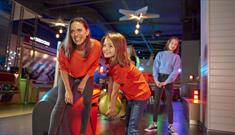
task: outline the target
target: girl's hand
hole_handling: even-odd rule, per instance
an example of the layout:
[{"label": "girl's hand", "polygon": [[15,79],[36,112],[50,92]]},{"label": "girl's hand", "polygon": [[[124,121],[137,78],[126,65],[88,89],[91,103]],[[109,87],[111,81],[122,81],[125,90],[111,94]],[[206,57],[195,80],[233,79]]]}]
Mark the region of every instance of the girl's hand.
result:
[{"label": "girl's hand", "polygon": [[167,85],[166,84],[166,82],[161,82],[160,84],[163,86]]},{"label": "girl's hand", "polygon": [[162,83],[158,81],[154,81],[157,87],[160,88],[162,87],[161,84]]},{"label": "girl's hand", "polygon": [[110,106],[109,105],[108,111],[106,113],[107,116],[113,117],[117,115],[115,108],[115,105],[114,107]]},{"label": "girl's hand", "polygon": [[73,95],[71,91],[72,90],[66,90],[65,95],[65,103],[68,104],[68,103],[73,104]]},{"label": "girl's hand", "polygon": [[166,82],[161,82],[160,84],[162,88],[165,88],[166,84]]}]

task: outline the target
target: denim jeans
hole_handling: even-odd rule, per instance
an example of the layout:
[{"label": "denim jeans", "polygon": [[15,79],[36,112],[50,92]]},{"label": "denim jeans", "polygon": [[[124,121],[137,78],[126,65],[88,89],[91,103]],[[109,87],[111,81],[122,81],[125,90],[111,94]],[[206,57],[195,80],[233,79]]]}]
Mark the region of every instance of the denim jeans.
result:
[{"label": "denim jeans", "polygon": [[[70,126],[69,122],[68,113],[69,109],[71,109],[72,105],[70,104],[66,104],[64,98],[65,100],[65,88],[62,79],[60,79],[58,83],[58,95],[56,103],[52,111],[50,120],[50,124],[49,128],[48,135],[71,135]],[[85,134],[89,117],[91,104],[91,99],[93,91],[93,77],[90,77],[87,81],[86,85],[82,94],[83,98],[83,107],[81,117],[81,123],[80,132],[81,134]],[[77,79],[70,77],[69,77],[71,89],[72,90],[74,103],[75,103],[79,96],[79,94],[77,90],[77,88],[82,78]]]},{"label": "denim jeans", "polygon": [[144,109],[146,105],[147,101],[145,99],[144,101],[138,100],[128,100],[126,114],[126,135],[139,135],[140,133],[139,127],[140,125],[141,120],[143,117]]},{"label": "denim jeans", "polygon": [[[173,92],[173,84],[171,83],[169,84],[168,84],[163,88],[159,88],[157,87],[154,92],[154,98],[155,100],[153,110],[153,121],[156,122],[158,121],[159,110],[160,108],[160,103],[161,97],[163,93],[163,91],[165,91],[166,103],[167,112],[168,116],[168,122],[169,124],[173,124],[173,108],[172,104]],[[159,74],[158,80],[161,82],[165,81],[169,75],[163,74]]]}]

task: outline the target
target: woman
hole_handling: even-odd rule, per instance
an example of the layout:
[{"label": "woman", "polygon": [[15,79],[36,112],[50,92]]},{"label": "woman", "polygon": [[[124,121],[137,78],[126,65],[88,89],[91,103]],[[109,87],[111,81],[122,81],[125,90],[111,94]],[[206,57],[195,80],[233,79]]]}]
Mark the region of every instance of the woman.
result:
[{"label": "woman", "polygon": [[134,48],[133,45],[129,45],[127,48],[127,51],[129,55],[132,65],[133,63],[138,69],[139,67],[139,57],[138,57]]},{"label": "woman", "polygon": [[102,51],[104,56],[107,60],[107,64],[110,66],[109,73],[112,79],[112,84],[111,101],[110,106],[106,114],[112,117],[117,115],[115,106],[117,98],[119,88],[125,95],[128,100],[127,112],[126,121],[126,135],[136,135],[140,134],[139,130],[139,126],[141,119],[143,115],[145,105],[147,100],[150,96],[150,90],[148,85],[142,74],[134,65],[130,63],[130,60],[127,51],[127,45],[125,37],[119,33],[107,33],[102,40]]},{"label": "woman", "polygon": [[80,134],[85,134],[90,113],[91,99],[93,91],[93,78],[94,72],[98,65],[101,51],[100,44],[98,41],[91,39],[90,35],[90,31],[87,22],[82,18],[75,18],[70,21],[67,32],[66,37],[59,50],[59,54],[58,59],[61,78],[58,83],[58,96],[57,101],[53,109],[51,116],[49,131],[49,135],[55,135],[59,134],[60,127],[62,121],[66,123],[63,127],[63,130],[65,133],[67,135],[71,134],[68,119],[66,115],[72,104],[76,102],[78,93],[82,94],[83,100],[83,107],[81,115],[81,121]]},{"label": "woman", "polygon": [[162,95],[163,91],[165,91],[166,97],[166,101],[168,117],[168,121],[169,125],[168,128],[168,132],[171,134],[175,134],[176,132],[174,128],[173,127],[173,109],[172,105],[173,91],[173,83],[176,79],[180,72],[181,66],[181,60],[179,55],[177,54],[179,49],[179,39],[176,37],[171,37],[167,42],[165,46],[165,51],[159,52],[156,57],[154,61],[153,68],[153,73],[154,81],[157,87],[157,88],[154,93],[155,100],[154,105],[153,118],[153,122],[149,127],[144,130],[147,132],[156,132],[157,130],[157,123],[159,111],[161,95]]}]

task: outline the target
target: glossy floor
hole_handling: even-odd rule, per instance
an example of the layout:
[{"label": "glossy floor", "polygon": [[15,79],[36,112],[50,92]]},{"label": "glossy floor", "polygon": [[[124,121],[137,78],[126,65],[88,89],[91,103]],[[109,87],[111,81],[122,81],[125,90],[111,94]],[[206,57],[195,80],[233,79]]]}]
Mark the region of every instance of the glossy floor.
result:
[{"label": "glossy floor", "polygon": [[[7,106],[7,110],[5,105],[4,107],[0,105],[0,118],[0,135],[32,135],[32,116],[30,112],[32,111],[32,106],[30,105],[24,106],[26,105],[16,106]],[[178,135],[203,135],[203,133],[201,132],[199,127],[195,125],[189,125],[188,122],[185,117],[183,109],[183,106],[181,102],[174,102],[174,126],[178,133]],[[109,120],[105,119],[105,118],[100,116],[98,118],[96,134],[99,135],[124,135],[125,128],[125,124],[123,119]],[[144,117],[141,124],[141,135],[168,135],[167,128],[168,125],[167,120],[167,116],[164,107],[164,105],[161,105],[161,114],[159,118],[159,129],[158,133],[146,133],[143,131],[152,121],[152,116],[151,114],[152,106],[150,103],[147,107]],[[5,113],[17,114],[17,116],[12,116],[14,115],[9,116]],[[25,113],[26,114],[22,115],[24,111],[25,109]],[[5,115],[5,117],[2,116]]]}]

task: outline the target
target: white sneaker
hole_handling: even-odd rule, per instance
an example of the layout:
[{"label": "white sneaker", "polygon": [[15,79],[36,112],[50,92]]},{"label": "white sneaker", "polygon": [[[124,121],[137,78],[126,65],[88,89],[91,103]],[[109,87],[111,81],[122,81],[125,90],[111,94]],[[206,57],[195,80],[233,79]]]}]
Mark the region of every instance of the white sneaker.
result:
[{"label": "white sneaker", "polygon": [[174,128],[173,125],[169,125],[168,128],[168,133],[172,135],[178,135],[178,134]]},{"label": "white sneaker", "polygon": [[144,131],[149,132],[157,132],[157,124],[153,123],[149,125],[148,128],[145,128]]}]

